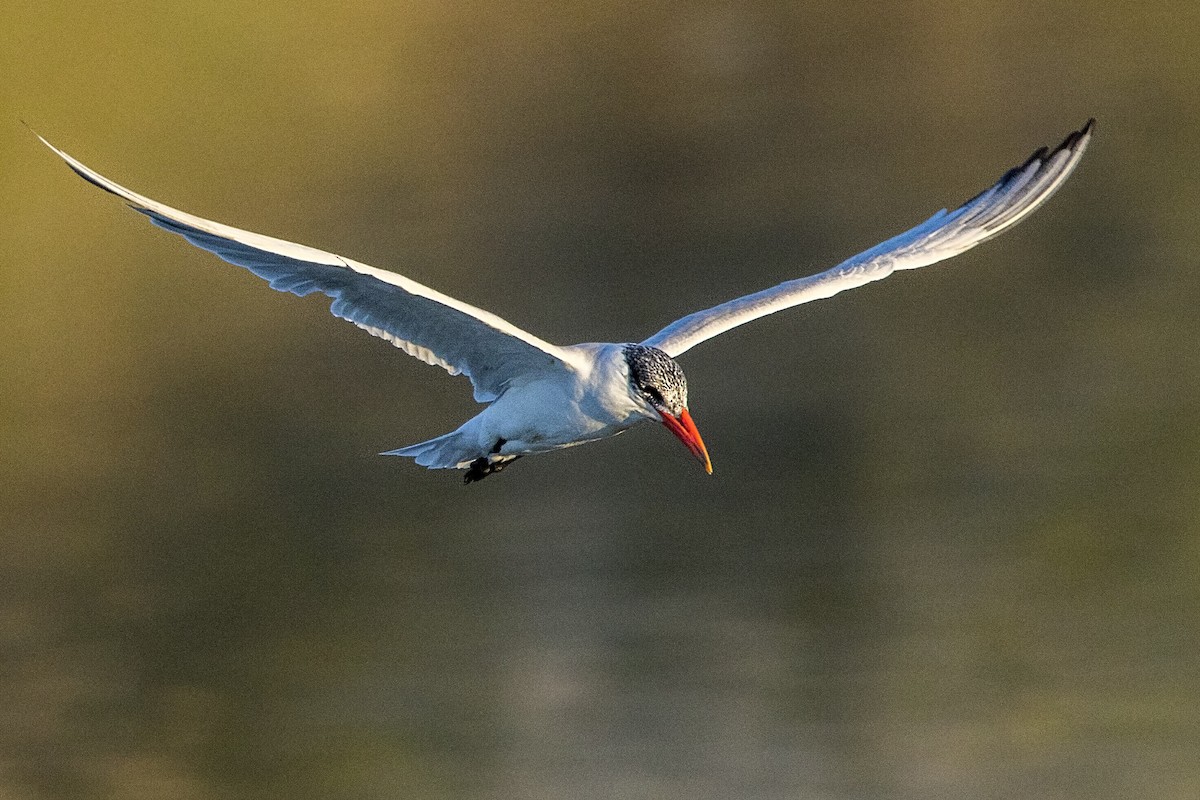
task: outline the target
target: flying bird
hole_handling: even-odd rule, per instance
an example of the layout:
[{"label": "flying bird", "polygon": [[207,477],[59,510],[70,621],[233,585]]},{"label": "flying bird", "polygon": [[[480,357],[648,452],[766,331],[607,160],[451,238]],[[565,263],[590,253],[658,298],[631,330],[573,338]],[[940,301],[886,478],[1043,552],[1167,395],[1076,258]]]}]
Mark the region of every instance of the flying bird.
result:
[{"label": "flying bird", "polygon": [[789,281],[685,316],[638,343],[587,343],[564,346],[552,344],[496,316],[394,273],[328,252],[220,224],[183,212],[122,187],[40,138],[83,179],[119,197],[158,226],[268,281],[271,288],[303,296],[319,292],[332,299],[331,312],[423,361],[471,379],[475,400],[487,406],[453,432],[382,454],[410,457],[429,469],[463,469],[466,484],[483,479],[521,457],[599,440],[623,432],[645,419],[663,424],[711,474],[710,456],[688,409],[688,385],[676,358],[702,342],[760,317],[884,278],[895,271],[923,267],[956,256],[1014,226],[1046,201],[1076,167],[1090,140],[1094,119],[1053,149],[1041,148],[987,189],[953,211],[942,209],[919,225],[818,274]]}]

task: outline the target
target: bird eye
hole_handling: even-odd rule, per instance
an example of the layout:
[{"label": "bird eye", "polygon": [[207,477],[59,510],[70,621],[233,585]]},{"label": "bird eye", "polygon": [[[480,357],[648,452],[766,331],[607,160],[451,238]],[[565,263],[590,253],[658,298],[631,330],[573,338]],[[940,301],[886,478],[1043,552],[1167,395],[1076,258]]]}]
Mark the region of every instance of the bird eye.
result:
[{"label": "bird eye", "polygon": [[655,387],[645,387],[643,390],[644,395],[655,405],[663,405],[663,398],[660,392]]}]

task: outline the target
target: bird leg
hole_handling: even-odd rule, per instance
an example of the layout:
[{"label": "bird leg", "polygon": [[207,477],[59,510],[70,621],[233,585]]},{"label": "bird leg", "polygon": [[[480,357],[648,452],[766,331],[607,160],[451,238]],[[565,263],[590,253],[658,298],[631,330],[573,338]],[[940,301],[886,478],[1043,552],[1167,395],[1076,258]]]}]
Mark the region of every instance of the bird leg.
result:
[{"label": "bird leg", "polygon": [[464,475],[464,483],[469,484],[483,479],[494,473],[499,473],[511,463],[522,456],[517,455],[512,456],[502,456],[493,461],[488,457],[480,457],[471,462]]},{"label": "bird leg", "polygon": [[464,476],[464,484],[469,484],[483,479],[494,473],[500,472],[510,463],[521,457],[520,455],[502,456],[498,454],[507,440],[500,437],[492,449],[490,456],[480,457],[471,462]]}]

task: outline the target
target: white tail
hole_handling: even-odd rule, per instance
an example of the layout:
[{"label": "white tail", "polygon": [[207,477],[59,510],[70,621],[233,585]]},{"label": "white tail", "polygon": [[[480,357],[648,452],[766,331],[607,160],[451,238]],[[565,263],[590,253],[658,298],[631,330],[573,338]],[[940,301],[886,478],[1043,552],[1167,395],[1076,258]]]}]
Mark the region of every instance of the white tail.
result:
[{"label": "white tail", "polygon": [[467,468],[470,463],[484,454],[480,452],[477,444],[473,444],[462,435],[461,430],[457,430],[450,433],[416,444],[381,453],[380,455],[413,457],[417,464],[433,469]]}]

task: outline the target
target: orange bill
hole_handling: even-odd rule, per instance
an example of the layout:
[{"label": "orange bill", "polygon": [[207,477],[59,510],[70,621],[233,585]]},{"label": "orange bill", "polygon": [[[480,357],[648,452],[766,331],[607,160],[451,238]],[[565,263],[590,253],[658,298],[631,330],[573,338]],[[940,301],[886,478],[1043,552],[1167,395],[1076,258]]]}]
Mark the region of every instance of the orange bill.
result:
[{"label": "orange bill", "polygon": [[663,423],[689,450],[703,465],[707,474],[712,474],[713,470],[710,459],[703,441],[686,407],[677,418],[666,412],[661,413]]}]

